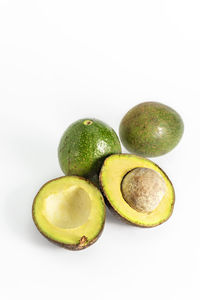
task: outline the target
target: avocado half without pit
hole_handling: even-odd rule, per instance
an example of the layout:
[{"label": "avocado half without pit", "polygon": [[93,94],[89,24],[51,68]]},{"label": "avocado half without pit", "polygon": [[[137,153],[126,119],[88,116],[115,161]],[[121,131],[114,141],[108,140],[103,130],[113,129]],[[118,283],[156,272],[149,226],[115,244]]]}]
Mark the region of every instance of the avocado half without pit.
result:
[{"label": "avocado half without pit", "polygon": [[156,164],[149,160],[142,157],[129,154],[116,154],[110,156],[105,160],[100,173],[100,182],[104,195],[108,201],[108,205],[120,216],[131,223],[143,227],[151,227],[156,226],[166,221],[171,216],[173,209],[175,198],[174,189],[171,182],[167,176]]},{"label": "avocado half without pit", "polygon": [[103,197],[100,191],[89,181],[83,178],[76,176],[64,176],[66,177],[61,177],[48,182],[40,189],[34,200],[32,211],[33,219],[38,229],[47,239],[59,245],[72,250],[80,250],[85,248],[94,243],[98,238],[103,230],[105,219],[105,206]]}]

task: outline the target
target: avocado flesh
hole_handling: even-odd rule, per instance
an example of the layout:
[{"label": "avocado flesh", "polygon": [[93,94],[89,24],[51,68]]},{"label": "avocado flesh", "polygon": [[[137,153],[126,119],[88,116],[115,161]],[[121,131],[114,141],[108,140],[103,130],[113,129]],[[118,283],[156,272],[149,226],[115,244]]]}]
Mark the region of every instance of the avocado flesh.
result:
[{"label": "avocado flesh", "polygon": [[[174,189],[169,179],[165,173],[155,164],[151,161],[147,159],[133,155],[129,154],[121,154],[117,155],[112,155],[105,160],[100,173],[100,181],[102,189],[109,203],[116,213],[118,213],[121,217],[134,224],[139,226],[146,227],[151,227],[156,226],[164,222],[169,218],[172,213],[173,209],[175,196]],[[161,175],[165,182],[166,190],[165,194],[160,202],[156,208],[152,212],[148,213],[140,212],[131,207],[125,200],[122,195],[121,186],[122,181],[125,175],[129,172],[136,168],[149,168],[157,172]]]},{"label": "avocado flesh", "polygon": [[102,194],[100,192],[92,183],[85,179],[75,176],[66,176],[58,178],[46,183],[40,190],[36,196],[33,205],[33,219],[37,227],[42,234],[50,240],[62,245],[63,246],[70,249],[82,249],[93,243],[98,237],[103,228],[105,219],[105,206]]}]

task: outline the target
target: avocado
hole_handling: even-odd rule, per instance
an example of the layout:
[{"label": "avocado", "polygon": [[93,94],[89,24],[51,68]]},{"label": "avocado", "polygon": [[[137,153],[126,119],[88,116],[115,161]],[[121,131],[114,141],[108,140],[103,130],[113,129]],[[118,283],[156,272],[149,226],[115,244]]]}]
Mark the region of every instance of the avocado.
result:
[{"label": "avocado", "polygon": [[89,181],[87,179],[76,176],[64,176],[50,181],[43,185],[36,196],[33,203],[32,210],[32,214],[34,222],[40,232],[49,240],[63,247],[73,250],[81,250],[93,244],[98,238],[103,230],[105,219],[105,206],[103,197],[100,191]]},{"label": "avocado", "polygon": [[166,221],[171,215],[173,210],[175,198],[175,194],[173,186],[166,174],[153,162],[145,158],[130,154],[115,154],[106,158],[100,172],[100,181],[101,187],[110,208],[121,217],[132,224],[143,227],[154,227]]},{"label": "avocado", "polygon": [[123,118],[120,124],[119,131],[120,138],[122,143],[127,150],[131,153],[146,157],[153,157],[160,156],[172,150],[179,142],[183,134],[184,129],[184,125],[182,120],[179,114],[174,110],[168,106],[158,102],[144,102],[134,107],[130,110],[127,113]]},{"label": "avocado", "polygon": [[82,119],[75,122],[68,127],[64,133],[61,139],[58,149],[58,155],[60,166],[65,175],[76,175],[84,177],[90,180],[98,186],[98,178],[101,166],[105,158],[111,154],[121,153],[121,147],[120,142],[114,130],[109,126],[103,122],[99,120],[95,119]]}]

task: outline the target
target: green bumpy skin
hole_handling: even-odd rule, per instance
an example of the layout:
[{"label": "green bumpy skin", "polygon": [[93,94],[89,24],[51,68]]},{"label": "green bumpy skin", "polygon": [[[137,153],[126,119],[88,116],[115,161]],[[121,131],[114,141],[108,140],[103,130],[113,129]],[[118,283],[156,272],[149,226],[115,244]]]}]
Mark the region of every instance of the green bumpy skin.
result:
[{"label": "green bumpy skin", "polygon": [[182,120],[180,116],[176,111],[169,107],[165,105],[158,102],[144,102],[134,107],[125,115],[120,124],[119,131],[120,138],[122,143],[126,149],[132,153],[142,156],[147,157],[154,157],[162,155],[167,153],[173,149],[179,142],[183,134],[184,129],[184,125]]},{"label": "green bumpy skin", "polygon": [[103,122],[95,119],[82,119],[75,122],[68,127],[64,133],[61,139],[58,149],[58,155],[60,166],[65,175],[76,175],[84,177],[89,179],[98,186],[98,176],[102,165],[106,157],[112,154],[116,154],[121,153],[121,147],[120,142],[114,130],[109,126]]}]

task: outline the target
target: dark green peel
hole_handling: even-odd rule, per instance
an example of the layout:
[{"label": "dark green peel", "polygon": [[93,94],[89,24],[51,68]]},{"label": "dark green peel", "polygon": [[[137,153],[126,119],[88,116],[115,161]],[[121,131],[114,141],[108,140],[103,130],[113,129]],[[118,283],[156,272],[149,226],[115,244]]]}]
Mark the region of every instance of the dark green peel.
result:
[{"label": "dark green peel", "polygon": [[67,175],[76,175],[85,177],[89,179],[94,183],[98,184],[98,175],[103,162],[105,158],[111,154],[121,153],[121,146],[118,138],[114,130],[109,126],[101,121],[94,119],[82,119],[70,125],[64,133],[61,139],[58,150],[58,156],[60,165],[63,172]]},{"label": "dark green peel", "polygon": [[177,145],[181,138],[183,134],[184,129],[184,125],[182,120],[180,116],[176,111],[169,107],[163,104],[156,102],[146,102],[138,105],[129,110],[122,120],[120,124],[119,132],[121,140],[126,149],[131,152],[142,156],[151,157],[159,156],[164,154],[170,151]]}]

